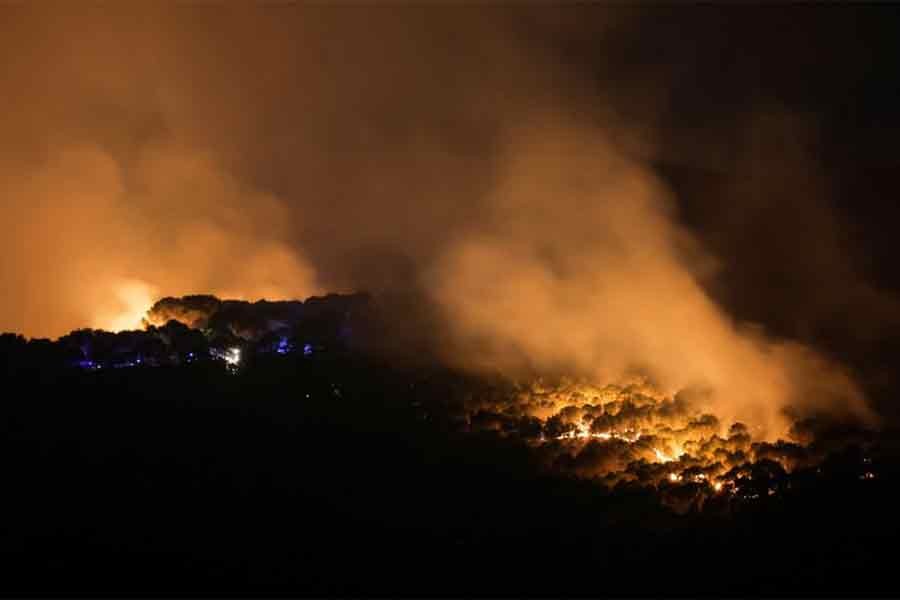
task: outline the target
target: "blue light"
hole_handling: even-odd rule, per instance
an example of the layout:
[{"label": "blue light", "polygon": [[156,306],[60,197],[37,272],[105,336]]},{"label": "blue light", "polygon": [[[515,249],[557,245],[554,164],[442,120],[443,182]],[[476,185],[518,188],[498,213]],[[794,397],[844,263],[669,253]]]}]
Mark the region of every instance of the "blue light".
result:
[{"label": "blue light", "polygon": [[305,356],[310,356],[313,352],[313,348],[311,344],[308,343],[304,345],[303,352]]}]

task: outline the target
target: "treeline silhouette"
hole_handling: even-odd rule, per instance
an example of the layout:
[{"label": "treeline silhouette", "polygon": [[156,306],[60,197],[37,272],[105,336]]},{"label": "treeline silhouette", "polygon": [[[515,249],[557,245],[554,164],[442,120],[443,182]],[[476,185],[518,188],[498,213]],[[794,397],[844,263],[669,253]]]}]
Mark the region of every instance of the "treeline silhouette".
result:
[{"label": "treeline silhouette", "polygon": [[10,333],[0,335],[0,364],[7,375],[25,371],[35,373],[74,368],[93,370],[145,366],[178,365],[207,360],[226,354],[230,349],[238,349],[245,355],[273,353],[285,354],[305,349],[307,354],[326,347],[333,353],[355,349],[361,351],[369,350],[378,342],[372,326],[380,322],[370,298],[366,294],[336,295],[314,297],[305,301],[269,302],[222,301],[212,296],[192,296],[162,299],[149,310],[141,329],[116,333],[90,329],[76,330],[54,341],[43,339],[26,340],[23,336]]},{"label": "treeline silhouette", "polygon": [[[3,336],[4,534],[0,536],[5,594],[121,594],[462,595],[580,595],[889,594],[896,589],[891,548],[897,538],[895,437],[886,431],[874,448],[840,445],[819,468],[778,476],[779,494],[674,514],[648,486],[622,485],[610,490],[594,482],[544,471],[519,439],[460,428],[458,407],[467,395],[497,391],[503,379],[466,375],[436,363],[411,365],[337,340],[332,320],[314,352],[250,352],[237,372],[217,360],[162,362],[156,367],[86,369],[58,359],[65,344]],[[208,342],[210,333],[167,324],[156,331],[198,332]],[[292,344],[316,329],[293,326]],[[197,348],[173,342],[181,357]],[[860,479],[862,461],[875,479]]]}]

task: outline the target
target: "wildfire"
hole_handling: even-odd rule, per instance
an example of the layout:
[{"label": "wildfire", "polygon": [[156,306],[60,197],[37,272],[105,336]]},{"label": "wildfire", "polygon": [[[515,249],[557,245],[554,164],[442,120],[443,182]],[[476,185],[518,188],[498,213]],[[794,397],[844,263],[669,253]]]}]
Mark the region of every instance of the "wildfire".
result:
[{"label": "wildfire", "polygon": [[658,461],[662,463],[673,462],[675,459],[667,455],[659,449],[654,448],[654,453]]},{"label": "wildfire", "polygon": [[557,439],[563,440],[568,439],[600,439],[604,440],[617,439],[623,440],[629,442],[637,441],[641,436],[641,432],[592,432],[587,424],[582,422],[577,425],[575,429],[559,435]]},{"label": "wildfire", "polygon": [[[624,441],[628,443],[635,443],[647,434],[640,431],[632,431],[618,432],[614,431],[598,432],[592,432],[588,424],[582,422],[577,424],[575,428],[557,436],[556,440],[587,440],[591,439],[604,440],[610,440],[614,439]],[[653,452],[657,462],[662,463],[668,463],[677,460],[675,457],[668,454],[659,448],[653,447]]]},{"label": "wildfire", "polygon": [[156,298],[155,289],[145,282],[138,280],[125,280],[117,285],[113,293],[113,303],[106,310],[102,310],[94,320],[93,326],[98,329],[114,332],[143,329],[143,320]]},{"label": "wildfire", "polygon": [[[474,397],[467,407],[469,428],[493,430],[503,436],[520,435],[541,457],[540,461],[550,469],[593,480],[608,486],[632,482],[660,488],[691,486],[692,492],[662,494],[675,510],[684,510],[689,500],[723,493],[742,500],[761,497],[756,488],[769,481],[767,496],[776,495],[785,478],[795,469],[815,466],[823,458],[808,443],[807,437],[771,441],[761,436],[765,430],[757,424],[725,421],[710,412],[702,394],[661,392],[641,380],[603,386],[565,379],[548,385],[540,381],[517,386],[507,393]],[[859,479],[870,480],[876,475],[865,467]]]}]

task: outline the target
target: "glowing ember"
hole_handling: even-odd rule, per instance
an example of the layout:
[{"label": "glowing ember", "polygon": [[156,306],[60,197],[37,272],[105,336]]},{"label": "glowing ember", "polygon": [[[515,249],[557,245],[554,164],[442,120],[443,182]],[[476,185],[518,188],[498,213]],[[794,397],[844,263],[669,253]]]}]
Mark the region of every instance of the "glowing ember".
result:
[{"label": "glowing ember", "polygon": [[[770,441],[763,437],[765,429],[756,423],[729,422],[707,411],[711,408],[702,392],[681,391],[664,393],[642,379],[601,386],[565,378],[549,384],[539,380],[517,385],[508,392],[475,397],[467,407],[469,428],[494,431],[503,436],[521,435],[540,456],[547,468],[590,479],[607,486],[635,482],[650,486],[669,485],[700,485],[701,494],[727,493],[740,499],[757,498],[761,495],[746,489],[748,482],[762,479],[773,483],[772,494],[778,494],[778,481],[796,468],[814,466],[821,458],[810,447],[798,442],[781,439]],[[872,479],[871,469],[863,469],[860,479]]]},{"label": "glowing ember", "polygon": [[667,455],[660,450],[654,447],[654,453],[658,461],[662,463],[670,462],[675,459]]}]

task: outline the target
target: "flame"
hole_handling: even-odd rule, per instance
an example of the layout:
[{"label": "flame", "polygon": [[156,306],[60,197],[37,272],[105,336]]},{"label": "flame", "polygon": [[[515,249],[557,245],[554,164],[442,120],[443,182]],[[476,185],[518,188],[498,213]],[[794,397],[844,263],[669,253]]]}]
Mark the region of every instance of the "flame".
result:
[{"label": "flame", "polygon": [[[595,439],[608,440],[615,439],[633,443],[637,441],[647,433],[641,431],[625,432],[606,431],[608,432],[591,432],[588,424],[581,422],[574,429],[557,436],[556,440],[582,440]],[[653,450],[656,461],[660,463],[667,463],[675,461],[680,452],[676,452],[674,456],[669,454],[658,448],[654,447]],[[701,475],[700,478],[706,477]]]},{"label": "flame", "polygon": [[657,448],[654,448],[654,453],[658,461],[662,463],[673,462],[675,459],[669,456]]},{"label": "flame", "polygon": [[[750,478],[750,474],[738,468],[766,459],[776,462],[786,474],[801,466],[813,464],[822,458],[796,439],[782,440],[777,445],[766,441],[758,423],[729,420],[727,415],[718,416],[704,394],[693,391],[663,392],[643,375],[603,385],[570,378],[549,381],[538,379],[518,384],[510,393],[476,400],[469,409],[471,416],[484,411],[494,415],[510,415],[512,419],[523,417],[541,428],[540,436],[526,438],[529,445],[540,452],[544,464],[576,476],[602,481],[609,485],[636,480],[649,485],[697,485],[708,494],[745,495],[738,480]],[[515,426],[496,428],[496,417],[492,417],[478,427],[492,427],[502,435],[517,430]],[[864,469],[859,479],[873,479],[876,474]]]},{"label": "flame", "polygon": [[612,431],[602,432],[592,432],[588,424],[582,422],[577,425],[575,429],[557,436],[558,440],[571,439],[602,439],[604,440],[617,439],[632,443],[638,440],[642,435],[641,431],[635,432],[616,432]]},{"label": "flame", "polygon": [[156,297],[156,291],[154,287],[141,280],[122,280],[114,289],[112,306],[100,312],[95,318],[93,324],[94,328],[115,332],[143,329],[143,319],[154,302]]}]

